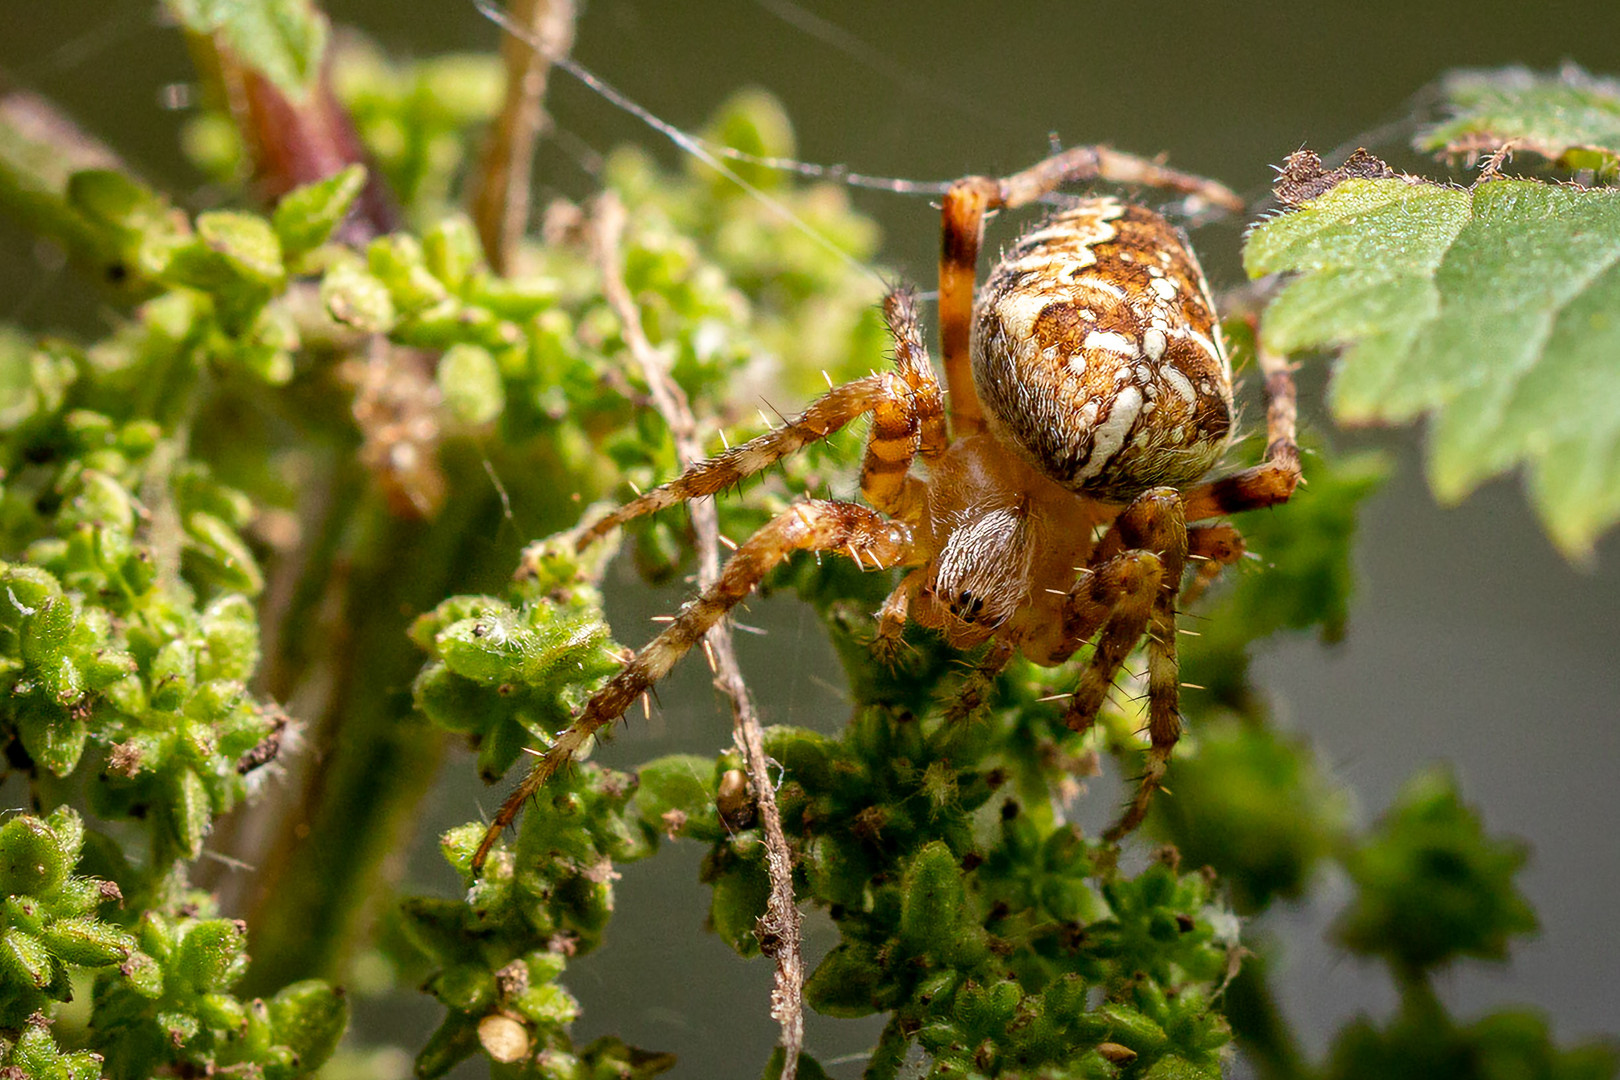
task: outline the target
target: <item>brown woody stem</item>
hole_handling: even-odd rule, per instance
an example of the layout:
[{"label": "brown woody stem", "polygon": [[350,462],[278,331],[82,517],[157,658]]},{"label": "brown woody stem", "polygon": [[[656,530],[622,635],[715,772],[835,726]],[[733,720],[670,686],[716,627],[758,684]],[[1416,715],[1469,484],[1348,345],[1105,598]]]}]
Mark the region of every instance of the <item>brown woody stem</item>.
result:
[{"label": "brown woody stem", "polygon": [[508,14],[513,24],[528,29],[527,35],[505,34],[502,49],[507,78],[504,106],[486,142],[472,183],[469,208],[490,264],[499,273],[508,275],[527,223],[535,143],[546,121],[542,106],[553,57],[568,55],[573,43],[576,8],[574,0],[511,0]]}]

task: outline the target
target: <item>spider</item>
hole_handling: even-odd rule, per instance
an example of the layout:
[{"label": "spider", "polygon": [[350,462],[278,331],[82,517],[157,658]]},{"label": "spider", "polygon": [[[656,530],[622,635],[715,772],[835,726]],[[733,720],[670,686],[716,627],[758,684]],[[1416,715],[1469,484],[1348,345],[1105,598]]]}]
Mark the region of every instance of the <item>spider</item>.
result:
[{"label": "spider", "polygon": [[909,568],[877,614],[876,646],[892,652],[909,620],[935,630],[954,648],[989,647],[964,695],[977,695],[1018,652],[1042,666],[1063,663],[1088,641],[1095,645],[1063,717],[1072,730],[1088,730],[1126,657],[1146,634],[1149,751],[1136,794],[1105,838],[1115,842],[1141,822],[1181,731],[1175,617],[1189,560],[1201,563],[1186,589],[1194,593],[1244,552],[1237,529],[1205,519],[1286,501],[1299,479],[1292,380],[1285,362],[1261,353],[1268,400],[1268,443],[1263,463],[1218,480],[1203,480],[1228,450],[1233,412],[1231,372],[1207,283],[1183,236],[1157,213],[1114,197],[1077,198],[1020,237],[1004,254],[975,298],[975,278],[986,213],[1035,203],[1072,181],[1099,180],[1162,187],[1240,210],[1237,196],[1217,184],[1101,147],[1074,147],[1006,178],[967,177],[953,184],[944,198],[939,313],[949,412],[924,345],[913,294],[897,287],[885,298],[884,315],[894,343],[894,367],[835,387],[783,426],[694,466],[574,534],[580,548],[635,518],[728,488],[866,414],[872,418],[859,482],[864,502],[803,498],[739,545],[718,578],[590,699],[504,803],[474,856],[477,868],[527,800],[600,729],[616,720],[793,551],[842,552],[864,569]]}]

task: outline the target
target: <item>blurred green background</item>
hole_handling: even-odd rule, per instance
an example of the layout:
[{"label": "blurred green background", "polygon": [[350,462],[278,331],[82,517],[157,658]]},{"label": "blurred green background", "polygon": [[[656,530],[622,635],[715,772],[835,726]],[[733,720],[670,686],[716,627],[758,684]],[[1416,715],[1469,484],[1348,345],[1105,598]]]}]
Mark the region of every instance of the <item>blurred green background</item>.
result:
[{"label": "blurred green background", "polygon": [[[691,129],[740,86],[765,86],[786,104],[804,159],[919,180],[1011,171],[1042,157],[1054,137],[1066,144],[1101,140],[1222,179],[1252,199],[1264,195],[1272,163],[1305,144],[1324,153],[1364,144],[1411,169],[1431,167],[1402,149],[1427,107],[1421,90],[1450,67],[1577,65],[1620,74],[1620,4],[1598,0],[1287,5],[1276,3],[863,3],[858,0],[592,0],[581,17],[576,57],[664,118]],[[1620,889],[1620,706],[1620,542],[1610,537],[1589,569],[1564,565],[1535,526],[1513,479],[1495,482],[1455,509],[1436,508],[1422,485],[1419,432],[1329,433],[1336,446],[1385,445],[1398,451],[1396,476],[1365,514],[1357,555],[1362,583],[1346,641],[1331,647],[1300,639],[1269,642],[1256,669],[1284,724],[1310,734],[1336,777],[1355,791],[1367,818],[1384,809],[1402,779],[1430,760],[1451,760],[1490,829],[1527,838],[1535,852],[1522,884],[1543,918],[1544,932],[1499,969],[1474,967],[1450,977],[1441,991],[1460,1016],[1518,1000],[1548,1009],[1561,1040],[1620,1031],[1620,941],[1610,912]],[[715,938],[698,933],[708,898],[695,878],[700,852],[672,846],[656,860],[627,867],[607,946],[569,969],[568,983],[586,1006],[579,1035],[613,1031],[638,1044],[681,1054],[674,1076],[755,1076],[775,1035],[766,1013],[769,967],[739,962]],[[0,10],[0,70],[57,100],[152,180],[203,202],[210,196],[174,150],[192,72],[179,38],[144,0],[11,1]],[[1278,990],[1314,1050],[1355,1009],[1382,1015],[1394,998],[1381,973],[1338,956],[1320,940],[1345,891],[1331,880],[1306,904],[1267,915],[1266,926],[1288,942]],[[843,718],[837,674],[813,617],[788,600],[759,603],[746,619],[769,633],[740,642],[767,720],[833,729]],[[639,143],[673,164],[677,152],[658,135],[561,75],[549,98],[560,135],[543,146],[536,203],[592,191],[594,156],[621,142]],[[93,291],[9,222],[0,224],[0,318],[30,328],[96,333],[116,317]],[[326,9],[401,55],[494,48],[500,34],[465,0],[331,0]],[[728,741],[725,714],[699,672],[688,670],[664,691],[660,715],[629,727],[600,757],[621,766],[685,748],[710,751]],[[855,191],[856,202],[886,227],[885,264],[912,280],[928,282],[937,245],[937,216],[925,199]],[[425,805],[416,870],[430,884],[454,887],[429,847],[434,832],[495,803],[457,759]],[[361,1024],[415,1046],[438,1019],[432,1001],[404,996],[358,1009]],[[675,607],[681,592],[620,588],[613,613],[622,641],[639,643],[647,614]],[[1238,284],[1239,222],[1205,227],[1196,239],[1217,288]],[[871,1044],[876,1025],[811,1020],[809,1049],[827,1063]],[[1305,429],[1328,430],[1317,404],[1326,375],[1319,365],[1302,373]],[[806,939],[812,954],[831,945],[831,928],[810,919]],[[1114,792],[1104,783],[1087,803],[1104,820]]]}]

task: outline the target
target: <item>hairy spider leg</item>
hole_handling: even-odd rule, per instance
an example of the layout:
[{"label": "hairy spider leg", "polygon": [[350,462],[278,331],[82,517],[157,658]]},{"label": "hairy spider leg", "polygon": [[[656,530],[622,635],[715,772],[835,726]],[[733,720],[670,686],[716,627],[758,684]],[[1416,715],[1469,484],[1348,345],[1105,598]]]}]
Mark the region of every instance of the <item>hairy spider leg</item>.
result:
[{"label": "hairy spider leg", "polygon": [[894,289],[885,297],[884,314],[895,343],[895,371],[872,374],[835,387],[779,428],[691,466],[677,478],[634,499],[582,530],[575,544],[581,549],[624,523],[689,500],[714,495],[766,469],[805,446],[825,439],[865,413],[874,414],[861,477],[863,495],[875,507],[889,511],[903,501],[908,470],[917,452],[931,458],[945,447],[944,412],[939,387],[921,337],[913,293],[908,289]]},{"label": "hairy spider leg", "polygon": [[1092,726],[1121,665],[1145,632],[1147,637],[1149,724],[1149,763],[1130,806],[1104,837],[1114,842],[1137,826],[1160,782],[1181,729],[1176,632],[1177,597],[1190,549],[1181,494],[1172,488],[1162,487],[1142,493],[1123,510],[1092,554],[1093,566],[1075,585],[1064,605],[1064,644],[1048,662],[1058,662],[1095,635],[1096,645],[1063,718],[1074,731],[1084,732]]},{"label": "hairy spider leg", "polygon": [[849,554],[863,569],[879,569],[907,563],[915,556],[910,529],[869,508],[842,501],[807,500],[799,502],[760,528],[730,557],[714,585],[684,606],[673,622],[633,657],[620,672],[592,696],[577,719],[559,735],[499,808],[473,858],[473,869],[480,868],[503,830],[514,822],[524,804],[602,728],[616,721],[632,704],[662,678],[728,611],[752,592],[768,572],[796,550],[821,551]]},{"label": "hairy spider leg", "polygon": [[877,615],[877,629],[873,644],[874,653],[886,664],[891,664],[902,646],[905,627],[908,623],[911,600],[917,589],[921,587],[927,576],[927,568],[923,567],[908,572],[885,600]]},{"label": "hairy spider leg", "polygon": [[1064,643],[1041,661],[1048,665],[1061,663],[1089,639],[1095,641],[1092,657],[1081,674],[1063,719],[1069,728],[1083,733],[1091,727],[1123,662],[1141,638],[1151,616],[1154,601],[1167,577],[1162,559],[1150,551],[1125,551],[1099,563],[1077,582],[1065,603],[1062,616]]},{"label": "hairy spider leg", "polygon": [[1225,567],[1233,564],[1245,554],[1246,549],[1241,533],[1227,522],[1188,527],[1188,559],[1195,564],[1194,572],[1183,588],[1178,603],[1178,608],[1184,610],[1196,603]]},{"label": "hairy spider leg", "polygon": [[1264,377],[1267,400],[1267,447],[1262,463],[1232,475],[1193,487],[1183,495],[1188,523],[1236,512],[1271,506],[1288,500],[1301,480],[1300,452],[1296,441],[1297,395],[1290,367],[1285,358],[1261,346],[1257,351],[1257,360]]},{"label": "hairy spider leg", "polygon": [[974,433],[984,425],[981,405],[974,390],[971,367],[971,334],[977,266],[986,212],[1028,205],[1068,183],[1095,180],[1168,189],[1195,196],[1233,211],[1242,211],[1243,201],[1225,186],[1197,176],[1164,167],[1139,157],[1098,146],[1079,146],[1068,149],[1022,171],[1000,179],[977,176],[964,178],[951,185],[942,202],[942,242],[939,272],[939,321],[953,432],[959,437]]},{"label": "hairy spider leg", "polygon": [[997,637],[992,639],[986,654],[974,667],[959,689],[955,699],[946,710],[945,717],[947,723],[965,722],[985,703],[996,678],[1012,659],[1018,649],[1005,637]]}]

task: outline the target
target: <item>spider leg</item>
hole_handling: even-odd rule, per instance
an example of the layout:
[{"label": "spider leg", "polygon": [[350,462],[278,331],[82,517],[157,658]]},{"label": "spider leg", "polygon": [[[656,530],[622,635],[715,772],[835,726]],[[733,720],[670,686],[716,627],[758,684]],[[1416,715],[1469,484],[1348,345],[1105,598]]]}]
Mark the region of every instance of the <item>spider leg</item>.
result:
[{"label": "spider leg", "polygon": [[852,503],[806,499],[769,521],[735,551],[713,586],[686,605],[672,623],[651,642],[642,648],[616,676],[595,693],[570,727],[564,729],[500,807],[473,857],[473,869],[480,869],[500,834],[515,821],[524,804],[602,728],[614,722],[645,693],[733,607],[749,595],[770,570],[796,550],[846,552],[862,566],[878,569],[906,562],[914,556],[910,530],[872,510]]},{"label": "spider leg", "polygon": [[[1102,561],[1072,589],[1064,608],[1065,637],[1076,646],[1096,633],[1095,654],[1083,674],[1063,720],[1075,731],[1085,731],[1093,724],[1118,669],[1145,632],[1147,637],[1149,726],[1148,764],[1133,800],[1119,821],[1104,834],[1114,842],[1139,825],[1154,791],[1159,787],[1181,729],[1176,632],[1177,596],[1190,548],[1181,495],[1168,487],[1151,489],[1126,506],[1093,555]],[[1218,541],[1234,539],[1235,534],[1206,529],[1200,533],[1200,546],[1218,547]]]},{"label": "spider leg", "polygon": [[1264,376],[1267,399],[1267,448],[1261,464],[1227,477],[1196,486],[1184,494],[1187,521],[1198,521],[1234,512],[1265,507],[1286,501],[1300,481],[1301,465],[1296,437],[1297,399],[1290,366],[1284,358],[1261,346],[1257,351],[1258,363]]},{"label": "spider leg", "polygon": [[1236,528],[1226,522],[1188,527],[1189,559],[1197,565],[1191,578],[1183,588],[1177,606],[1183,610],[1192,606],[1220,574],[1225,567],[1234,563],[1243,556],[1246,550],[1242,537]]},{"label": "spider leg", "polygon": [[903,644],[903,636],[913,595],[926,578],[926,569],[919,568],[908,573],[885,600],[878,613],[878,628],[872,644],[874,653],[886,664],[892,666],[894,660]]},{"label": "spider leg", "polygon": [[989,649],[984,658],[974,668],[962,685],[956,699],[946,710],[945,719],[947,723],[964,721],[971,717],[985,701],[996,677],[1012,659],[1017,649],[1005,636],[992,639]]},{"label": "spider leg", "polygon": [[1122,664],[1142,636],[1151,616],[1154,601],[1165,580],[1164,562],[1151,552],[1134,550],[1118,554],[1098,565],[1075,586],[1067,601],[1063,615],[1065,644],[1047,658],[1049,662],[1061,662],[1084,642],[1096,638],[1092,658],[1083,671],[1063,718],[1067,726],[1080,733],[1090,729]]},{"label": "spider leg", "polygon": [[631,520],[694,499],[715,494],[763,470],[813,442],[823,440],[866,412],[875,414],[862,475],[862,491],[873,505],[885,509],[901,501],[910,464],[919,447],[927,457],[944,448],[943,401],[918,329],[914,297],[909,289],[894,289],[884,301],[885,316],[895,340],[896,371],[873,374],[835,387],[779,428],[689,467],[681,476],[641,495],[579,532],[576,546],[584,547]]},{"label": "spider leg", "polygon": [[1200,196],[1210,202],[1236,210],[1243,209],[1242,199],[1220,184],[1103,147],[1075,146],[1007,178],[967,177],[954,183],[943,199],[939,305],[942,347],[954,429],[959,436],[970,434],[983,426],[982,411],[972,384],[970,347],[974,286],[986,212],[1028,205],[1069,182],[1098,180],[1163,188]]}]

